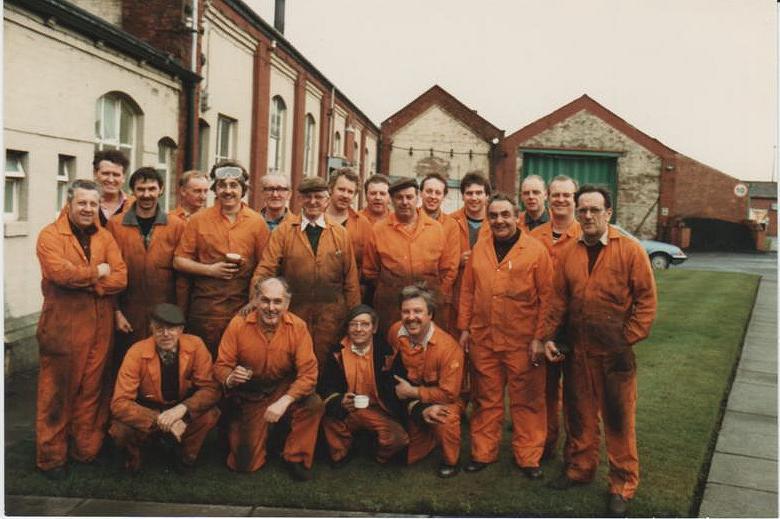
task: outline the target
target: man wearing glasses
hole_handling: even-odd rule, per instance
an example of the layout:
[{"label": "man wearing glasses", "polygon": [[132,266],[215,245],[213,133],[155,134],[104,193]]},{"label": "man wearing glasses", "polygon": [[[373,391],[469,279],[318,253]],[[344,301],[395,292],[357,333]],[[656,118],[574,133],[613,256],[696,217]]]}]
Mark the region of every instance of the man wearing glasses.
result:
[{"label": "man wearing glasses", "polygon": [[210,175],[213,181],[212,188],[216,194],[216,202],[214,206],[200,211],[191,217],[175,251],[174,268],[191,277],[187,322],[187,332],[201,337],[214,358],[222,334],[229,321],[244,305],[249,297],[249,282],[270,234],[267,224],[259,214],[248,207],[242,200],[248,188],[249,175],[239,163],[232,161],[221,161],[212,168]]},{"label": "man wearing glasses", "polygon": [[261,187],[262,197],[260,213],[271,231],[277,228],[280,223],[289,216],[289,211],[287,207],[291,195],[291,191],[289,181],[285,176],[277,174],[269,174],[261,177]]},{"label": "man wearing glasses", "polygon": [[305,321],[314,341],[314,352],[321,367],[329,348],[338,341],[340,328],[349,309],[360,302],[359,280],[351,241],[342,225],[334,224],[324,213],[329,200],[327,183],[319,177],[307,177],[298,186],[302,209],[301,213],[287,217],[272,234],[267,247],[254,273],[252,285],[254,290],[257,282],[271,277],[282,276],[287,279],[292,295],[291,311]]}]

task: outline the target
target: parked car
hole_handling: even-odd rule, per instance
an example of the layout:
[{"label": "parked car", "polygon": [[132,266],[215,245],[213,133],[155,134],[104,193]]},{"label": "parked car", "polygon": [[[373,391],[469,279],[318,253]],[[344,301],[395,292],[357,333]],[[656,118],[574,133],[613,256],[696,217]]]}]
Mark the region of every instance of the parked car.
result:
[{"label": "parked car", "polygon": [[[689,257],[678,247],[668,243],[652,240],[637,239],[646,251],[650,259],[651,264],[654,269],[666,269],[671,265],[677,265],[682,263]],[[616,226],[624,233],[633,237],[631,233],[620,227]]]}]

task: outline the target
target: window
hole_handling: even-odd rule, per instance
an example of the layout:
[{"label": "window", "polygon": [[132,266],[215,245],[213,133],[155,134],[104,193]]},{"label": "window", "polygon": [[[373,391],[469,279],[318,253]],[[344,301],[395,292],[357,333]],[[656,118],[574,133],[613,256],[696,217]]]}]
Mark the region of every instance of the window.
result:
[{"label": "window", "polygon": [[16,221],[25,219],[26,206],[25,202],[26,190],[26,171],[27,153],[18,151],[6,150],[5,169],[4,221]]},{"label": "window", "polygon": [[111,93],[103,96],[97,100],[96,107],[95,130],[95,150],[117,149],[123,151],[130,162],[129,172],[133,170],[134,147],[138,125],[138,118],[140,111],[128,97],[117,93]]},{"label": "window", "polygon": [[210,167],[209,160],[209,149],[210,127],[202,118],[199,122],[198,146],[199,154],[199,169],[205,172],[209,171]]},{"label": "window", "polygon": [[286,106],[283,100],[280,96],[274,96],[271,102],[271,106],[269,140],[269,160],[270,158],[269,170],[274,173],[283,170],[284,166],[284,137],[286,125]]},{"label": "window", "polygon": [[335,134],[333,144],[333,150],[332,152],[333,156],[339,156],[341,153],[341,136],[339,132],[335,132]]},{"label": "window", "polygon": [[311,176],[316,175],[316,171],[315,160],[316,154],[314,149],[315,137],[316,123],[314,118],[311,114],[307,114],[305,121],[304,157],[304,176]]},{"label": "window", "polygon": [[57,215],[66,203],[68,183],[74,179],[74,174],[76,169],[75,164],[75,157],[64,155],[58,155],[57,188],[57,197],[55,210]]},{"label": "window", "polygon": [[217,138],[216,161],[234,158],[233,150],[235,141],[236,121],[233,119],[220,115],[218,116],[217,129]]},{"label": "window", "polygon": [[174,175],[175,165],[175,157],[176,147],[174,142],[169,138],[163,138],[158,143],[158,156],[156,169],[162,176],[164,183],[164,193],[159,202],[162,209],[166,212],[175,207],[175,195],[176,189],[173,185],[175,181]]}]

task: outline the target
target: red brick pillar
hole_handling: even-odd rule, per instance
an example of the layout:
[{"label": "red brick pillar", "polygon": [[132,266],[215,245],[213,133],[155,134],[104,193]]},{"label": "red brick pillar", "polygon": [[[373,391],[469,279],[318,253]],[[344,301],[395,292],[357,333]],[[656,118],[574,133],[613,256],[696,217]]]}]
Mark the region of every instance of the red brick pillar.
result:
[{"label": "red brick pillar", "polygon": [[[305,119],[306,85],[307,79],[306,75],[303,71],[299,71],[295,84],[293,115],[292,144],[291,177],[291,183],[294,194],[298,185],[303,178],[304,160]],[[297,212],[298,208],[298,201],[296,195],[291,198],[291,206],[292,210]]]},{"label": "red brick pillar", "polygon": [[260,178],[267,173],[270,99],[270,49],[266,43],[260,42],[257,46],[254,57],[253,90],[252,124],[251,131],[250,168],[250,196],[249,201],[251,208],[260,209],[261,196],[259,188],[260,184]]},{"label": "red brick pillar", "polygon": [[319,155],[319,162],[318,175],[323,178],[327,178],[327,164],[330,153],[331,141],[330,127],[331,119],[334,115],[330,111],[331,97],[331,91],[328,91],[323,94],[321,101],[320,122]]}]

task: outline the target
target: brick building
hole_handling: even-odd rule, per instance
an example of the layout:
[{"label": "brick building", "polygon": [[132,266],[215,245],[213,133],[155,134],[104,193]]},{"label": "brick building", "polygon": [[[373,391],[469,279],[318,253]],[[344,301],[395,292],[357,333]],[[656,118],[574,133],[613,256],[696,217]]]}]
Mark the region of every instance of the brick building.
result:
[{"label": "brick building", "polygon": [[[6,353],[17,367],[33,364],[37,353],[33,337],[41,304],[39,267],[35,257],[35,241],[41,228],[52,221],[63,204],[68,180],[92,177],[91,160],[95,149],[122,149],[131,161],[130,171],[149,164],[162,172],[168,186],[174,186],[179,173],[194,167],[207,171],[219,158],[239,159],[251,171],[250,205],[257,206],[259,177],[271,171],[286,175],[295,186],[305,176],[326,176],[331,166],[351,165],[364,177],[376,172],[379,128],[282,35],[239,0],[171,0],[148,2],[125,0],[13,0],[4,4],[4,92],[5,188],[4,312]],[[162,205],[167,208],[175,207],[175,189],[169,189]]]},{"label": "brick building", "polygon": [[750,199],[750,219],[759,223],[765,232],[766,240],[765,247],[770,250],[777,250],[777,220],[778,198],[778,187],[777,182],[763,182],[756,181],[752,182],[747,182],[749,201]]}]

